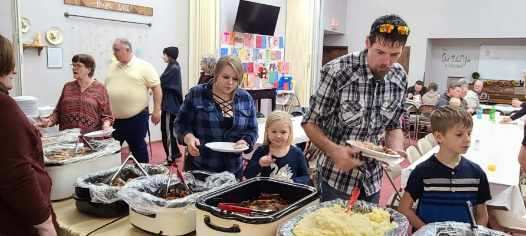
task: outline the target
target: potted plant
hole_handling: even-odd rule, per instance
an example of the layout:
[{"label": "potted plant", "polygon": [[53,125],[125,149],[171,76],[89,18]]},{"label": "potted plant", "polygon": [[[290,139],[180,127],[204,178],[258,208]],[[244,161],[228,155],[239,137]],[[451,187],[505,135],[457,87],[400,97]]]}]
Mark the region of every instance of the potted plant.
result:
[{"label": "potted plant", "polygon": [[474,80],[476,80],[480,79],[480,74],[477,72],[473,72],[471,76]]}]

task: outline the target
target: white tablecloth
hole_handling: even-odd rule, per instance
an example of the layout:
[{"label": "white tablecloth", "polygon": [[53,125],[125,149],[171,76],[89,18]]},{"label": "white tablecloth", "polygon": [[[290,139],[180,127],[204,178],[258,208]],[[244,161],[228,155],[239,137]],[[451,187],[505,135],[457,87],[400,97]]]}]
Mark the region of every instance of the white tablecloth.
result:
[{"label": "white tablecloth", "polygon": [[[496,110],[504,113],[504,115],[508,115],[512,112],[515,111],[520,110],[520,108],[516,108],[511,106],[512,105],[506,104],[496,104],[495,107]],[[480,107],[483,109],[491,109],[492,107],[492,105],[480,104]]]},{"label": "white tablecloth", "polygon": [[[471,145],[464,157],[478,164],[485,172],[489,180],[492,199],[486,203],[490,206],[501,207],[512,211],[518,215],[524,215],[526,213],[519,187],[520,166],[517,159],[520,148],[523,135],[523,126],[522,122],[517,122],[510,124],[493,123],[489,121],[486,115],[481,120],[474,118],[474,125],[471,140]],[[439,150],[439,146],[435,146],[433,149],[426,153],[419,159],[408,167],[402,170],[401,181],[402,187],[405,187],[411,171],[419,164],[427,159]],[[496,165],[496,171],[488,171],[488,164],[491,163]]]},{"label": "white tablecloth", "polygon": [[[301,120],[302,122],[303,117],[294,117],[292,118],[293,126],[293,133],[294,137],[293,144],[296,144],[309,141],[309,139],[305,133],[301,125]],[[265,127],[265,119],[259,119],[258,122],[258,139],[256,143],[259,144],[263,144]]]}]

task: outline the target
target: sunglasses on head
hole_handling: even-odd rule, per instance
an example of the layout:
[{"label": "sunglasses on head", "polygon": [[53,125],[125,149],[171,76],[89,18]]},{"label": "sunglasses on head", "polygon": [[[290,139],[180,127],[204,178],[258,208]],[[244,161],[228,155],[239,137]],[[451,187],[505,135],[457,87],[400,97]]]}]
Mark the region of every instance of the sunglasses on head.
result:
[{"label": "sunglasses on head", "polygon": [[385,24],[381,24],[377,26],[375,30],[376,30],[381,33],[385,33],[389,34],[393,32],[394,29],[396,29],[400,35],[408,35],[409,33],[409,27],[404,25],[398,25],[387,23]]}]

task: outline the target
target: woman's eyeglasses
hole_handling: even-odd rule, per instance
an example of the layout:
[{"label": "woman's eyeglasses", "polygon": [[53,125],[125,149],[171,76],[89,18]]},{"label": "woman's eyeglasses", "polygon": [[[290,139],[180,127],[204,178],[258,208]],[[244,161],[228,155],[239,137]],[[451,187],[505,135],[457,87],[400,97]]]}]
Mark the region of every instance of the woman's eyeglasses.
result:
[{"label": "woman's eyeglasses", "polygon": [[74,63],[69,65],[73,68],[80,68],[84,66],[82,63]]}]

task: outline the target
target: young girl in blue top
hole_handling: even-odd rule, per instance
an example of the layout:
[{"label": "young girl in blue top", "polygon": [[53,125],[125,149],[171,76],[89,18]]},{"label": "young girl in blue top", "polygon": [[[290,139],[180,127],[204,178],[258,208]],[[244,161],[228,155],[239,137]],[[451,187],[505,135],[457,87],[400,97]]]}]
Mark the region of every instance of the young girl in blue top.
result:
[{"label": "young girl in blue top", "polygon": [[307,168],[307,163],[303,153],[300,149],[292,145],[293,137],[293,133],[291,116],[287,113],[283,111],[273,111],[268,117],[265,124],[264,145],[258,148],[254,153],[246,168],[244,176],[247,178],[252,178],[257,176],[283,178],[290,178],[293,182],[307,184],[309,179]]}]

